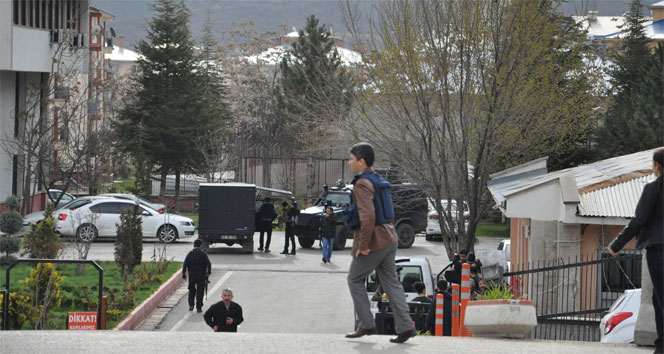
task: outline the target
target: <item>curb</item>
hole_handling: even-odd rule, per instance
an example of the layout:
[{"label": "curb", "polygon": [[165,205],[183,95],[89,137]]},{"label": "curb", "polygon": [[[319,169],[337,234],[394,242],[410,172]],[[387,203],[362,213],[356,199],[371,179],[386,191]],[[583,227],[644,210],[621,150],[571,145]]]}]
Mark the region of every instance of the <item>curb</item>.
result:
[{"label": "curb", "polygon": [[147,299],[136,308],[120,323],[112,330],[133,330],[146,318],[169,296],[177,289],[180,287],[183,280],[181,271],[176,271],[171,277],[171,278],[161,285],[159,289],[156,291]]}]

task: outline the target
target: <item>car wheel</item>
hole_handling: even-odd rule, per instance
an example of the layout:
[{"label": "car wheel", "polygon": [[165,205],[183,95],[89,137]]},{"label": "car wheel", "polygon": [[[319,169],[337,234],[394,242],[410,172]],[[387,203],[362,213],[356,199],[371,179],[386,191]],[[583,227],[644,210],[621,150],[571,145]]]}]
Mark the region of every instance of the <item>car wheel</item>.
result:
[{"label": "car wheel", "polygon": [[77,229],[76,235],[78,239],[82,242],[93,242],[97,237],[98,236],[98,232],[95,226],[91,224],[87,223],[82,225]]},{"label": "car wheel", "polygon": [[414,242],[415,234],[414,230],[412,226],[406,223],[402,223],[397,226],[396,230],[398,237],[398,248],[410,248]]},{"label": "car wheel", "polygon": [[177,229],[173,226],[168,224],[161,227],[160,226],[157,236],[160,241],[164,243],[173,243],[178,237],[178,233]]},{"label": "car wheel", "polygon": [[315,241],[316,240],[312,238],[308,238],[298,237],[298,241],[301,247],[307,249],[312,247]]},{"label": "car wheel", "polygon": [[346,244],[346,240],[351,237],[352,237],[348,229],[348,228],[343,225],[338,225],[336,229],[336,233],[333,246],[333,250],[338,251],[338,250],[342,250],[344,249]]}]

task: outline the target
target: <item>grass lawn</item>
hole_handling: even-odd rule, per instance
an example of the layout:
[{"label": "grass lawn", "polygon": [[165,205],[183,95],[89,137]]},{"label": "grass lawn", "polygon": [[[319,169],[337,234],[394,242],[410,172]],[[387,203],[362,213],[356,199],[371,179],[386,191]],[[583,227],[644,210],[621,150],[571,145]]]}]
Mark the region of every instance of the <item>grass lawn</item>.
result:
[{"label": "grass lawn", "polygon": [[[56,271],[64,278],[61,284],[61,295],[62,301],[60,307],[53,309],[50,314],[55,329],[66,329],[66,316],[69,311],[96,311],[98,295],[98,271],[91,265],[85,265],[85,270],[83,274],[75,274],[76,264],[56,264]],[[104,288],[103,295],[107,296],[110,302],[111,292],[117,297],[124,297],[123,284],[119,269],[114,262],[96,262],[103,268],[103,284]],[[169,262],[165,272],[151,282],[142,285],[135,292],[134,307],[139,305],[160,287],[162,283],[170,278],[173,274],[181,269],[181,262]],[[27,291],[27,288],[18,282],[30,276],[31,264],[20,264],[11,269],[11,291]],[[112,329],[134,309],[118,312],[117,318],[113,318],[109,313],[107,321],[107,328]],[[0,289],[5,289],[6,266],[1,266],[0,271]],[[145,266],[149,272],[152,266],[152,262],[145,262],[134,270],[134,274],[140,274],[139,268]],[[22,329],[30,329],[30,325],[26,322]]]},{"label": "grass lawn", "polygon": [[499,223],[499,224],[477,224],[476,237],[487,237],[506,238],[510,238],[509,230],[507,224],[503,224]]}]

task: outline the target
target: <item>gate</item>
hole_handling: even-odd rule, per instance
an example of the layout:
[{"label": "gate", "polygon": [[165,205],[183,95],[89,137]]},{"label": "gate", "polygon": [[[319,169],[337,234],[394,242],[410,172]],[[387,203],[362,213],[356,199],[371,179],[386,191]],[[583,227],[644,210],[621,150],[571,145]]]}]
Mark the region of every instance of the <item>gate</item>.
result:
[{"label": "gate", "polygon": [[641,254],[638,250],[613,258],[604,250],[599,250],[594,255],[577,257],[573,259],[531,263],[504,274],[504,279],[509,283],[516,298],[524,297],[535,301],[538,326],[526,335],[532,339],[591,341],[600,341],[600,322],[603,315],[626,289],[641,288]]}]

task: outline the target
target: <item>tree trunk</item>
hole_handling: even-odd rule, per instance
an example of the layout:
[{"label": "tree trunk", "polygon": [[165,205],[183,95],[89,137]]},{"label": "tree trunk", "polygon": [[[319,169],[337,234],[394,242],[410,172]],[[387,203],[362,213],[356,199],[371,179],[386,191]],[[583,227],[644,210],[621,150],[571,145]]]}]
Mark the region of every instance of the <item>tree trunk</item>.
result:
[{"label": "tree trunk", "polygon": [[31,197],[30,188],[31,164],[30,163],[31,153],[29,152],[27,156],[27,159],[24,164],[24,176],[23,195],[22,195],[24,202],[22,208],[22,214],[25,215],[32,211],[32,203],[33,201]]},{"label": "tree trunk", "polygon": [[175,186],[174,201],[174,205],[175,211],[179,211],[179,203],[180,191],[181,173],[179,169],[175,169]]},{"label": "tree trunk", "polygon": [[165,200],[166,183],[167,175],[167,170],[166,168],[162,166],[161,170],[160,179],[160,186],[159,197],[161,201]]},{"label": "tree trunk", "polygon": [[262,160],[263,172],[262,174],[263,186],[270,188],[271,186],[271,158],[263,155]]}]

